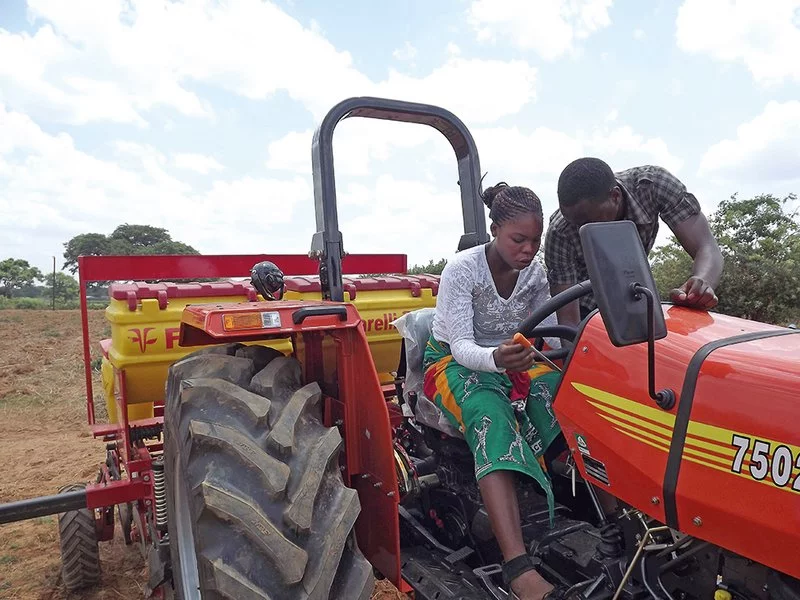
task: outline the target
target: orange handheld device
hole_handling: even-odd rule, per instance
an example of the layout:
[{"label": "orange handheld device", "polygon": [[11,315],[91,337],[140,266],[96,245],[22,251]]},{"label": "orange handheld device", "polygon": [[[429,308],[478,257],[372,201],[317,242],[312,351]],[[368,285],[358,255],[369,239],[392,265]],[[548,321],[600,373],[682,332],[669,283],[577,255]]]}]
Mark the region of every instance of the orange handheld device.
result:
[{"label": "orange handheld device", "polygon": [[513,339],[514,342],[522,345],[527,348],[530,348],[532,345],[530,341],[520,333],[518,332],[514,334]]}]

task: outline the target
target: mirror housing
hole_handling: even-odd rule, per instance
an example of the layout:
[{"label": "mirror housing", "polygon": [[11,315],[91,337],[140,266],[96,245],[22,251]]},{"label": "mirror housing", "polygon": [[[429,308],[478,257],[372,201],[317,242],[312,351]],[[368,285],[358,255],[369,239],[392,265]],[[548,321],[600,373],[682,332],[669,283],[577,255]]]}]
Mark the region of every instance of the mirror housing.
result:
[{"label": "mirror housing", "polygon": [[650,289],[655,300],[653,314],[654,319],[653,339],[663,339],[667,334],[664,316],[657,300],[659,296],[646,254],[635,225],[629,221],[587,223],[580,228],[579,233],[589,276],[597,304],[610,340],[615,346],[620,347],[649,341],[648,299],[642,293],[635,291],[636,285]]}]

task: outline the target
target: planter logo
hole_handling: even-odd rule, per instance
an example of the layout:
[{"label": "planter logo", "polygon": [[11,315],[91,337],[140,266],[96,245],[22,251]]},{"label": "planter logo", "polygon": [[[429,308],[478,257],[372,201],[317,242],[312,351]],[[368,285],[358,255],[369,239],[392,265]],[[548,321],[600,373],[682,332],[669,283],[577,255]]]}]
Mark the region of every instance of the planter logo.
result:
[{"label": "planter logo", "polygon": [[144,354],[147,350],[147,346],[153,344],[157,341],[156,337],[149,338],[149,333],[156,328],[151,327],[147,327],[143,329],[135,328],[127,330],[132,334],[129,338],[131,342],[138,344],[140,351]]}]

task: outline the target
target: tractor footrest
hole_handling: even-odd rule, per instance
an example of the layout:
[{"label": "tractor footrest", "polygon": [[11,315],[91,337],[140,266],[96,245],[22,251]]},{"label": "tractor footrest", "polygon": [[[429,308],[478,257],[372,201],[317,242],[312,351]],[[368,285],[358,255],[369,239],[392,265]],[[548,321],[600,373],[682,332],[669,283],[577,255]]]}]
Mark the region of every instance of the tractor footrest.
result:
[{"label": "tractor footrest", "polygon": [[474,553],[473,547],[465,546],[455,551],[445,557],[444,560],[451,565],[464,560]]},{"label": "tractor footrest", "polygon": [[425,546],[401,548],[401,555],[402,577],[413,589],[417,600],[446,600],[450,599],[467,600],[487,600],[487,594],[481,582],[464,563],[451,565],[444,560],[443,553],[436,549]]}]

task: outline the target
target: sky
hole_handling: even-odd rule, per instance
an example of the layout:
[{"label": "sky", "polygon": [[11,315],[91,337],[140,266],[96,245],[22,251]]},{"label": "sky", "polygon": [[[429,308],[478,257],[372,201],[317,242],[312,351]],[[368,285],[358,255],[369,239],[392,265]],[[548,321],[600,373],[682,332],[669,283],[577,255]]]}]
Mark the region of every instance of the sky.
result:
[{"label": "sky", "polygon": [[[0,6],[0,258],[22,258],[46,271],[63,264],[64,243],[79,233],[110,233],[122,222],[165,227],[173,237],[207,254],[307,253],[315,229],[311,155],[312,134],[330,108],[350,96],[375,96],[433,104],[452,111],[467,125],[477,144],[485,186],[502,181],[532,188],[542,200],[546,219],[557,208],[556,187],[559,172],[573,159],[587,155],[601,157],[616,171],[646,163],[666,167],[683,181],[709,214],[722,199],[768,193],[783,196],[800,190],[800,0],[770,0],[766,11],[757,0],[407,0],[394,2],[299,0],[3,0]],[[436,130],[422,126],[351,117],[336,126],[334,146],[340,225],[346,252],[406,253],[411,265],[453,255],[463,228],[453,150]],[[670,233],[662,222],[660,242]]]}]

